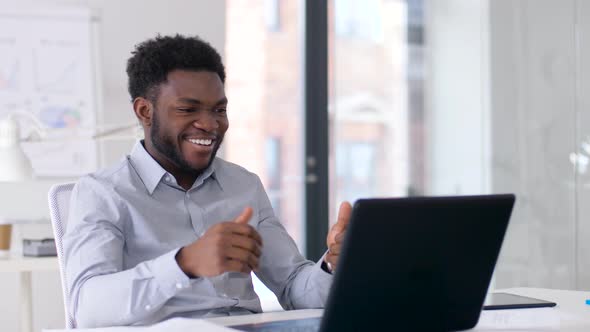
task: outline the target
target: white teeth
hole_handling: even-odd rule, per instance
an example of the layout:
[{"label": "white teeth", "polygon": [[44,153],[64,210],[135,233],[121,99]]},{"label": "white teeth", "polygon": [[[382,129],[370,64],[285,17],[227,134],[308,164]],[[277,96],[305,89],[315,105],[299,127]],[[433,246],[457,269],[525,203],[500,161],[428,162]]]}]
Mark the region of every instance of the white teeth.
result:
[{"label": "white teeth", "polygon": [[212,144],[212,140],[210,139],[188,139],[191,143],[206,146],[208,146]]}]

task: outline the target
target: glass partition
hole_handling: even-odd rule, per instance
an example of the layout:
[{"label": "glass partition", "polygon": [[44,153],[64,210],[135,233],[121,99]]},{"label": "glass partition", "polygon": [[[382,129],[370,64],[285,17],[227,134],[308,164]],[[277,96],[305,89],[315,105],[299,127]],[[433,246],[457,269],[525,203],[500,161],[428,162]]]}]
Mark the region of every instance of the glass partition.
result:
[{"label": "glass partition", "polygon": [[330,0],[330,21],[330,212],[334,221],[339,201],[376,196],[457,195],[513,192],[518,198],[495,275],[495,287],[530,286],[585,290],[590,284],[590,245],[585,240],[590,232],[587,207],[590,149],[588,118],[588,47],[585,42],[590,32],[590,5],[578,0],[555,1],[417,0],[372,0],[366,1]]}]

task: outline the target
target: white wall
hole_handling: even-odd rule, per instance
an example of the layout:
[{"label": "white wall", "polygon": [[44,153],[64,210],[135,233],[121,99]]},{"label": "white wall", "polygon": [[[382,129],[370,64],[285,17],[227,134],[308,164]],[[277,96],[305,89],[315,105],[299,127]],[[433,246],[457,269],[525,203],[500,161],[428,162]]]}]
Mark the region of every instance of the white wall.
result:
[{"label": "white wall", "polygon": [[[126,85],[125,65],[135,44],[160,33],[164,35],[176,33],[198,35],[208,41],[223,55],[225,39],[225,1],[189,0],[126,0],[122,1],[110,0],[30,0],[17,2],[18,4],[35,8],[39,6],[49,7],[58,6],[87,6],[97,10],[99,21],[98,29],[100,52],[100,70],[103,108],[98,115],[98,124],[120,124],[129,122],[134,120]],[[20,218],[48,218],[47,191],[52,183],[65,181],[70,179],[48,179],[21,184],[0,184],[0,215],[5,217]],[[59,277],[57,272],[33,274],[35,329],[64,327],[63,312]],[[0,331],[18,331],[18,280],[16,274],[0,274]],[[109,164],[121,158],[129,149],[131,142],[111,142],[103,147],[102,164]],[[17,243],[21,233],[28,237],[51,236],[50,226],[46,225],[21,227],[15,231]],[[12,0],[0,0],[0,6],[13,6],[16,2]]]}]

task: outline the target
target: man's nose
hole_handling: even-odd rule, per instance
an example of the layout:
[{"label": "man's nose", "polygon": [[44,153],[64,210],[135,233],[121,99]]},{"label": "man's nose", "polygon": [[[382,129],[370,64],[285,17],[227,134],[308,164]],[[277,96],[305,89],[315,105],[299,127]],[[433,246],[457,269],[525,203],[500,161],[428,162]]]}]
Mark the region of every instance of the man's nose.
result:
[{"label": "man's nose", "polygon": [[200,113],[197,118],[193,121],[193,125],[197,128],[202,129],[207,131],[211,131],[215,130],[219,128],[219,123],[217,119],[213,113],[208,111],[206,112],[200,112]]}]

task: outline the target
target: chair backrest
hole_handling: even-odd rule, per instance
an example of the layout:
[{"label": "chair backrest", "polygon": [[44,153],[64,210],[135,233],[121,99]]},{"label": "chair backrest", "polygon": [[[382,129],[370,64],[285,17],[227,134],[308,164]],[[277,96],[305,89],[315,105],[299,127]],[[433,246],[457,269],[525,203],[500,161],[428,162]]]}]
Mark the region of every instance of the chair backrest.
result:
[{"label": "chair backrest", "polygon": [[68,219],[69,206],[71,193],[75,184],[73,183],[66,183],[52,186],[49,191],[48,196],[50,215],[57,251],[62,287],[63,298],[65,314],[65,323],[67,329],[72,329],[76,327],[74,317],[70,316],[69,305],[69,299],[65,271],[63,247],[62,242],[62,238],[65,232]]}]

